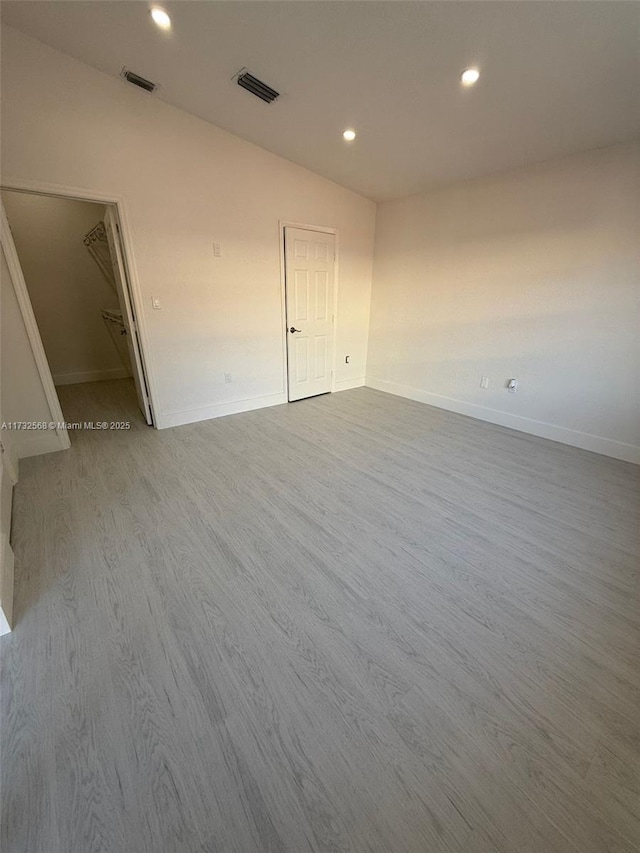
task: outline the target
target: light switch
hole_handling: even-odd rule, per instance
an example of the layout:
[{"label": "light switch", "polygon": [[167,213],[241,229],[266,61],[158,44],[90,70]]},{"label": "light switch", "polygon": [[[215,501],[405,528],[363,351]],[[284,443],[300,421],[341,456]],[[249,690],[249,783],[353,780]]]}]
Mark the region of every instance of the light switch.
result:
[{"label": "light switch", "polygon": [[215,257],[221,257],[221,244],[218,242],[214,242],[213,245],[213,253]]},{"label": "light switch", "polygon": [[161,310],[162,305],[161,307],[160,299],[156,297],[152,297],[152,305],[153,309],[157,310]]}]

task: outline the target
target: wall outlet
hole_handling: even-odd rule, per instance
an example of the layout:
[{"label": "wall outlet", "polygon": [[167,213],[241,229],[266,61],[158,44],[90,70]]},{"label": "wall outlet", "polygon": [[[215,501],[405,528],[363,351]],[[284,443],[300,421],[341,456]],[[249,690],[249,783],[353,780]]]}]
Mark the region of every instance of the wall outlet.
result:
[{"label": "wall outlet", "polygon": [[488,389],[489,385],[489,377],[483,376],[480,381],[480,387],[484,389]]},{"label": "wall outlet", "polygon": [[224,375],[224,380],[227,384],[232,382],[232,376],[231,372],[225,372]]},{"label": "wall outlet", "polygon": [[213,253],[215,257],[221,257],[221,244],[218,242],[213,242]]},{"label": "wall outlet", "polygon": [[350,357],[351,356],[347,355],[345,357],[345,363],[348,364],[350,363]]},{"label": "wall outlet", "polygon": [[506,386],[507,390],[511,393],[515,393],[518,389],[518,380],[514,378],[508,380]]}]

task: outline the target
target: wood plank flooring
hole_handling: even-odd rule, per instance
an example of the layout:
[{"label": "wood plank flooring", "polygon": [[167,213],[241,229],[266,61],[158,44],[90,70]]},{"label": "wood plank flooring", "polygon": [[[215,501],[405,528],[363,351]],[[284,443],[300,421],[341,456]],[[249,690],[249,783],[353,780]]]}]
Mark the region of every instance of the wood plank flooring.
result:
[{"label": "wood plank flooring", "polygon": [[636,467],[363,388],[161,432],[144,427],[127,380],[61,388],[62,407],[68,419],[132,419],[130,433],[73,432],[71,450],[24,461],[15,497],[14,542],[16,557],[15,632],[2,640],[2,853],[583,853],[629,853],[640,850],[639,481]]}]

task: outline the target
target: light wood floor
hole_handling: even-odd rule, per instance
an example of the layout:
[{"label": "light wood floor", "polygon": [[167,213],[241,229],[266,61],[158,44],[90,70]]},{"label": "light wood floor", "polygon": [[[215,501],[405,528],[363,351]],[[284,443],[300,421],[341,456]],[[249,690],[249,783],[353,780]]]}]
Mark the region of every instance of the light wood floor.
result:
[{"label": "light wood floor", "polygon": [[127,381],[62,388],[66,418],[133,418],[136,428],[128,433],[77,432],[70,451],[24,461],[15,499],[16,629],[2,641],[2,853],[459,853],[624,853],[640,850],[638,554],[639,471],[633,466],[365,389],[361,389],[160,432],[142,426]]}]

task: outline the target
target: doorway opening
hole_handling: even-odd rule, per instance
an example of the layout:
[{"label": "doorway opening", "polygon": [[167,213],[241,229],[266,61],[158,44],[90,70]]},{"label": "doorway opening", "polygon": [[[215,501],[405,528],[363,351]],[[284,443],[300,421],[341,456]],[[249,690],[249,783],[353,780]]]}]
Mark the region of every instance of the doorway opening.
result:
[{"label": "doorway opening", "polygon": [[292,402],[332,391],[335,353],[335,312],[336,278],[335,274],[336,252],[336,236],[334,230],[284,226],[283,233],[285,309],[286,325],[286,353],[288,400]]},{"label": "doorway opening", "polygon": [[[2,188],[2,205],[26,290],[22,295],[32,313],[65,423],[105,423],[131,421],[131,427],[153,424],[148,385],[116,204]],[[73,441],[73,428],[68,436]]]}]

